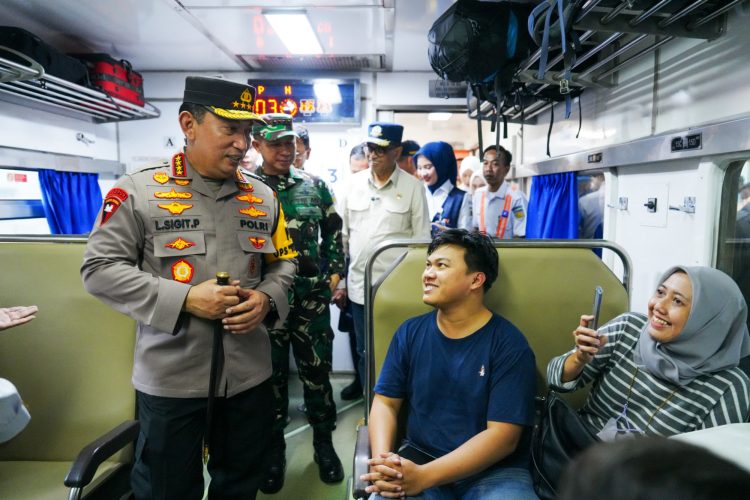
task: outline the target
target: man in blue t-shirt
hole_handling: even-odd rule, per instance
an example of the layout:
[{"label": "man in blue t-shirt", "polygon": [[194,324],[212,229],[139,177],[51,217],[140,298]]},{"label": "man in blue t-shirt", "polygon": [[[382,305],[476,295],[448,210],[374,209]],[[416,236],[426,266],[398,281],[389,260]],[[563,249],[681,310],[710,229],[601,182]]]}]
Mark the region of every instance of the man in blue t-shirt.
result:
[{"label": "man in blue t-shirt", "polygon": [[[371,482],[367,490],[383,497],[456,498],[511,498],[515,500],[536,499],[528,469],[528,439],[533,422],[536,373],[534,356],[525,338],[513,324],[486,308],[482,299],[498,275],[498,254],[490,238],[480,233],[450,228],[439,234],[428,247],[426,267],[422,277],[424,302],[435,307],[435,311],[406,321],[399,328],[392,341],[375,388],[375,398],[370,412],[369,429],[372,456],[369,473],[361,478]],[[409,409],[406,440],[396,453],[397,416],[403,404]]]}]

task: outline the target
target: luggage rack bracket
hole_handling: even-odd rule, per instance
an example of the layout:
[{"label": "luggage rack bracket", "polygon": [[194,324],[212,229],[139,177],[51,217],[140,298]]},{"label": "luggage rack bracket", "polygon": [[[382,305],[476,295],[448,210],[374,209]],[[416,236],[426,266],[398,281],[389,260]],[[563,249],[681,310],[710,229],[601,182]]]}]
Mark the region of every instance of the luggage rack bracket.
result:
[{"label": "luggage rack bracket", "polygon": [[[21,105],[81,119],[88,119],[98,123],[104,123],[154,118],[160,117],[160,110],[149,103],[142,107],[110,96],[102,92],[75,84],[46,73],[38,63],[7,47],[0,46],[0,99]],[[23,65],[2,56],[5,51],[26,59],[30,66]]]}]

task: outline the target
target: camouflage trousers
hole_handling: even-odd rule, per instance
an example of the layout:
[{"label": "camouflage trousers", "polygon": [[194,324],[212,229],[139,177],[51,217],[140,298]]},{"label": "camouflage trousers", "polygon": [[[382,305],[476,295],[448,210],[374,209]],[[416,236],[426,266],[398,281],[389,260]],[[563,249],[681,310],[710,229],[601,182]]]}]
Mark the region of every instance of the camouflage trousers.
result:
[{"label": "camouflage trousers", "polygon": [[272,349],[273,374],[271,379],[275,397],[275,412],[274,431],[282,431],[286,424],[289,403],[288,392],[289,364],[289,348],[291,347],[302,383],[308,421],[313,428],[322,431],[334,430],[336,419],[336,409],[329,377],[332,365],[333,332],[330,325],[330,311],[329,306],[331,294],[327,280],[297,276],[294,282],[289,314],[282,328],[269,331]]}]

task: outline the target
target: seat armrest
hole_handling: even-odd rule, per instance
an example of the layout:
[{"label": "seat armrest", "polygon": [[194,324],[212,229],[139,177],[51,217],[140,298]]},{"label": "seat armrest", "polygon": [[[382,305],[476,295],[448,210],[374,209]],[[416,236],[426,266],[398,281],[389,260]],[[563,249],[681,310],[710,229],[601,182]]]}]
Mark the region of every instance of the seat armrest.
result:
[{"label": "seat armrest", "polygon": [[368,486],[368,482],[360,480],[360,476],[367,473],[369,469],[368,462],[370,458],[370,447],[368,429],[368,425],[360,425],[357,430],[357,438],[353,463],[353,497],[356,499],[367,498],[369,494],[364,490]]},{"label": "seat armrest", "polygon": [[123,423],[84,447],[76,458],[64,481],[65,486],[72,488],[83,488],[91,482],[98,468],[102,463],[136,439],[139,432],[139,421],[131,420]]}]

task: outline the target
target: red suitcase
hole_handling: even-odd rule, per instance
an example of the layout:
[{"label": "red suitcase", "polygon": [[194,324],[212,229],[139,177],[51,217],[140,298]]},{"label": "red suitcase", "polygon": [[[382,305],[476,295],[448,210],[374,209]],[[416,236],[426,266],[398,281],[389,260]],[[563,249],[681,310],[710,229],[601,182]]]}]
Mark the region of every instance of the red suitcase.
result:
[{"label": "red suitcase", "polygon": [[145,102],[143,94],[143,80],[141,74],[134,70],[127,60],[116,60],[107,54],[99,53],[97,54],[79,54],[75,56],[86,64],[92,85],[97,87],[109,95],[143,107]]}]

